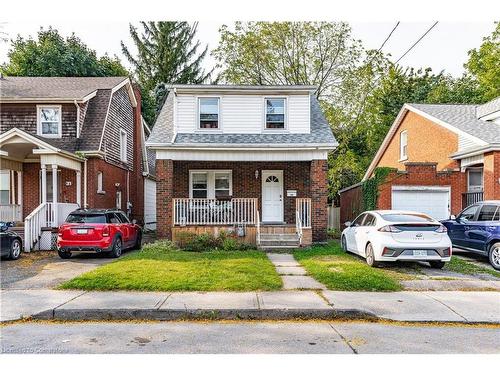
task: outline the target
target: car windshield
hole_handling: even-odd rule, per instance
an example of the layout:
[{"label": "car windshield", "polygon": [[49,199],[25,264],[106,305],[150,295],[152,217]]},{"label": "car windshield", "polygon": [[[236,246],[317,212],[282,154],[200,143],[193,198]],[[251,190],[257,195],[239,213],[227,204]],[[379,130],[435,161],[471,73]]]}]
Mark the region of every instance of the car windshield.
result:
[{"label": "car windshield", "polygon": [[428,222],[433,222],[434,220],[428,216],[423,214],[411,214],[407,213],[409,214],[386,214],[382,215],[382,218],[387,221],[394,222],[421,222],[425,223]]},{"label": "car windshield", "polygon": [[105,214],[71,214],[67,217],[66,222],[69,223],[107,223]]}]

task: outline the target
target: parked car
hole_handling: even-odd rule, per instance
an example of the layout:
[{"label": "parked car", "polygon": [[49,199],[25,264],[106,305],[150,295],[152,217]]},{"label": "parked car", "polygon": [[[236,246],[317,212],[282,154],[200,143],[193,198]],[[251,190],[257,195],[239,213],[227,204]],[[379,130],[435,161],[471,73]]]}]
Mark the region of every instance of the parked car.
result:
[{"label": "parked car", "polygon": [[447,227],[449,236],[454,247],[464,250],[480,254],[488,257],[490,263],[495,269],[500,270],[500,199],[493,201],[485,201],[474,204],[466,208],[456,217],[452,216],[449,220],[441,221]]},{"label": "parked car", "polygon": [[426,261],[434,268],[441,268],[451,259],[452,245],[447,233],[446,227],[439,222],[424,214],[410,211],[380,210],[363,212],[352,222],[345,223],[346,227],[342,233],[341,244],[344,251],[352,252],[365,258],[368,265],[376,266],[378,262],[411,261]]},{"label": "parked car", "polygon": [[106,252],[111,256],[116,258],[121,256],[123,250],[132,248],[137,249],[141,248],[142,234],[142,230],[140,226],[136,224],[135,220],[131,222],[123,211],[111,209],[80,209],[70,213],[65,222],[60,226],[58,231],[57,246],[58,253],[61,258],[66,259],[70,258],[73,252],[93,252],[97,253]]},{"label": "parked car", "polygon": [[13,226],[14,226],[14,222],[0,222],[0,242],[1,258],[8,258],[12,260],[16,260],[20,257],[22,248],[22,240],[20,236],[15,232],[8,229]]}]

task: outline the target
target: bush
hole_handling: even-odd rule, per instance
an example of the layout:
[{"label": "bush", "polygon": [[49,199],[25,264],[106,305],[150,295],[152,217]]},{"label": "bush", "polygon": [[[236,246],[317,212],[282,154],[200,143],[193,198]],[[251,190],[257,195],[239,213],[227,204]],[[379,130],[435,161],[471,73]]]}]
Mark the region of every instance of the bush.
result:
[{"label": "bush", "polygon": [[341,235],[341,231],[339,229],[333,228],[329,228],[328,231],[328,237],[334,239],[340,239]]},{"label": "bush", "polygon": [[165,240],[159,240],[152,243],[144,244],[141,251],[146,252],[153,254],[158,253],[163,253],[173,251],[178,251],[179,249],[173,242]]},{"label": "bush", "polygon": [[252,250],[256,248],[251,244],[239,241],[236,236],[225,231],[221,231],[217,237],[210,233],[204,233],[199,235],[191,234],[182,236],[182,243],[178,240],[179,245],[184,251],[201,252],[218,250],[221,251],[237,251]]}]

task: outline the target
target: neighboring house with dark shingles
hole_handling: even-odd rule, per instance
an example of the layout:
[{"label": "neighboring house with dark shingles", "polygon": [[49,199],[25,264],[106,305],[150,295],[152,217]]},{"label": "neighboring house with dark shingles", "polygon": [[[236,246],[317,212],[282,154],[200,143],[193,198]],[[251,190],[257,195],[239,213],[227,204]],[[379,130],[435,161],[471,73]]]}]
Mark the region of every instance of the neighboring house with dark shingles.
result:
[{"label": "neighboring house with dark shingles", "polygon": [[195,233],[209,232],[217,233],[221,230],[227,230],[263,247],[303,245],[326,240],[327,224],[327,154],[336,148],[337,143],[314,95],[315,86],[244,86],[222,85],[172,85],[147,143],[148,149],[156,151],[157,207],[158,236],[176,240],[181,232],[189,231]]},{"label": "neighboring house with dark shingles", "polygon": [[[130,214],[132,218],[142,220],[144,216],[144,180],[152,178],[147,173],[147,155],[144,151],[145,127],[140,112],[140,94],[127,77],[1,77],[0,82],[0,153],[1,161],[0,220],[10,220],[32,225],[31,218],[37,213],[43,213],[44,219],[43,227],[55,227],[64,220],[68,212],[78,207],[107,208],[117,207]],[[26,240],[27,249],[31,248],[42,234],[38,227],[37,234]]]},{"label": "neighboring house with dark shingles", "polygon": [[[426,213],[438,219],[446,219],[452,214],[456,214],[469,205],[482,200],[500,199],[500,97],[482,105],[432,104],[405,104],[401,110],[366,172],[363,181],[373,176],[375,169],[379,167],[392,167],[394,171],[379,188],[378,209],[408,209]],[[361,208],[361,183],[340,191],[341,211],[341,222],[351,221]]]}]

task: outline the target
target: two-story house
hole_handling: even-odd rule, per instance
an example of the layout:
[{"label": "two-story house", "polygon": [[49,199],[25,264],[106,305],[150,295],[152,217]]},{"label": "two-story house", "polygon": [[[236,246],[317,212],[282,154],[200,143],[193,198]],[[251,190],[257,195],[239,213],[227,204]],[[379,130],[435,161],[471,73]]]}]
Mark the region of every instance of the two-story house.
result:
[{"label": "two-story house", "polygon": [[[452,214],[457,214],[467,206],[481,200],[500,199],[500,97],[487,103],[479,105],[425,104],[405,104],[402,108],[366,172],[363,182],[372,177],[377,167],[390,167],[395,169],[379,187],[378,209],[407,209],[426,213],[438,219],[446,219]],[[341,207],[341,222],[350,221],[360,208],[360,183],[345,189],[340,193]]]},{"label": "two-story house", "polygon": [[175,240],[179,232],[188,231],[199,233],[210,231],[216,233],[222,229],[235,232],[246,239],[263,247],[278,246],[297,246],[326,240],[327,222],[327,156],[337,143],[314,95],[315,86],[244,86],[222,85],[172,85],[146,146],[156,152],[157,202],[157,228],[159,236]]},{"label": "two-story house", "polygon": [[142,220],[144,213],[143,195],[148,162],[144,147],[145,129],[140,112],[140,94],[127,77],[0,77],[0,221],[16,221],[21,228],[24,223],[25,249],[49,249],[53,240],[52,229],[62,223],[69,212],[79,207],[104,208],[116,207],[129,212],[131,217]]}]

